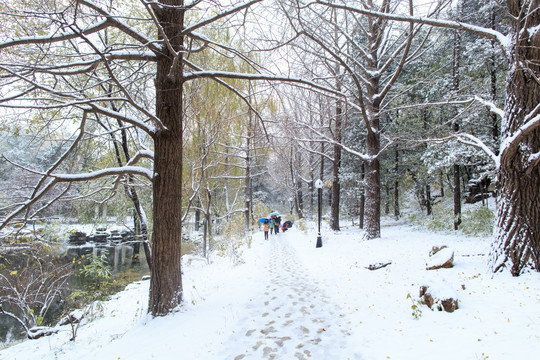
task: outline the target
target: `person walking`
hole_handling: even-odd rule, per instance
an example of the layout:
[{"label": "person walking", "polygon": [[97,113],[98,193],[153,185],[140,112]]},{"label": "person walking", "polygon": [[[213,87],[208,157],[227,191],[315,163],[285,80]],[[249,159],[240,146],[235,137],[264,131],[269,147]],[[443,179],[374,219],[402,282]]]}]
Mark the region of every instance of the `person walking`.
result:
[{"label": "person walking", "polygon": [[270,220],[270,234],[272,234],[275,227],[275,219],[273,216]]},{"label": "person walking", "polygon": [[281,218],[280,216],[276,216],[274,224],[274,233],[277,234],[279,233],[280,223],[281,225]]},{"label": "person walking", "polygon": [[266,240],[268,240],[268,233],[270,229],[270,221],[269,223],[268,219],[265,219],[263,224],[264,238]]}]

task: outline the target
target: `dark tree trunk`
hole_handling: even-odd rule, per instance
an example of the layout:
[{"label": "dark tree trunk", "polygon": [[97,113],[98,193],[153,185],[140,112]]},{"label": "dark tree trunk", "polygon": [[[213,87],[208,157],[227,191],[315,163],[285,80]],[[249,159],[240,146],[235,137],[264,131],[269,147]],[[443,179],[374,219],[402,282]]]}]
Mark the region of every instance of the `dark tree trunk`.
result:
[{"label": "dark tree trunk", "polygon": [[[453,169],[454,183],[453,181],[454,201],[454,230],[458,230],[459,226],[461,223],[461,199],[460,176],[460,168],[459,164],[454,164]],[[453,74],[453,91],[455,96],[458,96],[460,85],[460,70],[461,50],[462,34],[460,30],[455,33],[454,55]],[[458,17],[457,21],[461,21],[463,17],[464,6],[463,5],[463,0],[458,1]],[[454,133],[459,131],[459,124],[454,121],[453,128]]]},{"label": "dark tree trunk", "polygon": [[156,14],[165,34],[174,48],[178,52],[179,61],[173,62],[173,56],[165,46],[162,54],[157,60],[156,87],[156,113],[166,129],[156,134],[154,140],[153,226],[152,247],[152,257],[149,308],[149,312],[155,316],[167,315],[180,304],[183,298],[181,270],[182,190],[182,146],[183,124],[183,66],[182,53],[184,37],[181,33],[184,21],[183,1],[173,0],[159,0],[160,3],[173,6],[164,8]]},{"label": "dark tree trunk", "polygon": [[428,183],[425,187],[425,193],[426,213],[428,216],[432,215],[432,206],[431,189],[429,184]]},{"label": "dark tree trunk", "polygon": [[400,218],[399,198],[399,182],[396,180],[394,184],[394,216],[396,220]]},{"label": "dark tree trunk", "polygon": [[197,233],[200,229],[200,211],[201,210],[197,209],[195,211],[195,231],[197,231]]},{"label": "dark tree trunk", "polygon": [[400,215],[399,200],[399,183],[398,179],[399,161],[399,152],[396,148],[395,153],[395,162],[394,171],[395,179],[396,179],[394,183],[394,215],[396,219],[399,219]]},{"label": "dark tree trunk", "polygon": [[[300,171],[298,170],[296,172],[295,170],[296,178],[295,182],[296,186],[297,209],[297,214],[299,219],[304,218],[303,192],[303,182],[300,175]],[[297,152],[295,157],[296,159],[297,169],[302,169],[301,168],[302,164],[301,152]]]},{"label": "dark tree trunk", "polygon": [[[378,155],[380,148],[380,142],[378,130],[367,135],[367,152],[371,159],[371,160],[365,162],[365,179],[366,179],[364,220],[365,238],[370,239],[379,238],[381,234],[380,231],[380,216],[381,212],[380,195],[380,165]],[[378,129],[378,119],[377,121],[377,127],[373,126],[373,129]]]},{"label": "dark tree trunk", "polygon": [[360,229],[364,229],[364,222],[365,202],[365,191],[363,188],[359,201],[359,227]]},{"label": "dark tree trunk", "polygon": [[[380,219],[381,215],[381,197],[380,164],[379,156],[380,148],[380,106],[383,99],[379,95],[380,76],[374,76],[369,78],[366,88],[368,102],[366,105],[368,117],[369,127],[366,137],[366,150],[368,158],[364,163],[365,167],[365,187],[364,238],[368,240],[381,237]],[[378,37],[383,35],[384,27],[382,22],[378,22],[373,24],[372,34],[376,36],[370,39],[371,45],[370,57],[367,61],[367,68],[375,70],[378,69],[378,53],[380,49],[380,45]],[[386,7],[390,4],[388,1],[382,8]]]},{"label": "dark tree trunk", "polygon": [[245,208],[244,213],[244,235],[248,234],[250,230],[250,222],[252,203],[252,197],[251,174],[251,143],[253,135],[252,119],[252,115],[250,111],[248,121],[246,143],[246,152],[245,161],[246,165],[245,172],[244,204]]},{"label": "dark tree trunk", "polygon": [[[495,58],[495,49],[497,45],[495,41],[491,41],[491,52],[492,54],[489,61],[490,83],[490,94],[491,100],[495,103],[497,91],[497,73],[496,69],[497,65],[497,62]],[[498,155],[499,153],[500,136],[499,125],[499,120],[497,114],[491,113],[492,138],[494,146],[494,153]],[[495,19],[495,11],[491,9],[490,20],[492,29],[495,29],[496,22]]]},{"label": "dark tree trunk", "polygon": [[386,194],[385,198],[384,211],[385,215],[388,215],[390,211],[390,188],[387,180],[385,183],[385,194]]},{"label": "dark tree trunk", "polygon": [[314,212],[313,213],[314,205],[314,198],[315,194],[314,187],[314,178],[313,173],[311,173],[310,180],[308,184],[309,198],[309,211],[308,216],[311,221],[312,221]]},{"label": "dark tree trunk", "polygon": [[[364,224],[365,204],[365,186],[363,186],[361,190],[359,201],[359,228],[362,229],[364,228]],[[365,165],[362,161],[362,163],[360,167],[361,177],[362,183],[365,183]]]},{"label": "dark tree trunk", "polygon": [[208,255],[209,241],[211,229],[211,204],[212,198],[211,193],[209,188],[206,188],[206,207],[204,213],[205,220],[203,230],[203,257],[208,259]]},{"label": "dark tree trunk", "polygon": [[461,199],[460,176],[460,166],[456,164],[453,166],[454,172],[453,178],[454,180],[453,189],[454,197],[453,195],[454,213],[454,230],[458,230],[459,226],[461,223]]},{"label": "dark tree trunk", "polygon": [[[537,80],[540,75],[540,67],[537,60],[540,56],[540,34],[529,35],[528,29],[534,28],[540,25],[539,0],[526,1],[508,0],[509,13],[516,19],[509,37],[509,44],[514,44],[513,48],[509,49],[508,60],[510,69],[507,75],[505,113],[501,128],[501,145],[500,158],[500,170],[498,176],[498,200],[496,236],[491,255],[491,264],[494,272],[507,267],[514,276],[518,276],[526,267],[540,272],[540,157],[540,129],[538,125],[528,130],[521,128],[531,113],[536,115],[540,99],[540,86]],[[519,140],[508,141],[517,135]],[[527,66],[526,70],[520,66]]]},{"label": "dark tree trunk", "polygon": [[333,174],[332,183],[331,211],[330,224],[331,229],[338,232],[340,229],[339,219],[340,209],[340,184],[339,175],[341,164],[341,146],[336,145],[341,143],[342,121],[342,108],[339,102],[336,105],[336,120],[334,130],[334,139],[337,143],[334,148]]},{"label": "dark tree trunk", "polygon": [[444,189],[444,175],[442,170],[439,175],[439,181],[440,191],[440,195],[441,199],[444,199],[445,194]]}]

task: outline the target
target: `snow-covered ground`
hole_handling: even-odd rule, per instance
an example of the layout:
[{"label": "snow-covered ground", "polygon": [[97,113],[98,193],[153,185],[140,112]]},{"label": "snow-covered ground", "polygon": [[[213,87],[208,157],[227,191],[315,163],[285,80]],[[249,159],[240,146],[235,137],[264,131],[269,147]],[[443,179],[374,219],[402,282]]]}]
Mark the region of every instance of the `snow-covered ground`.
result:
[{"label": "snow-covered ground", "polygon": [[[231,257],[213,256],[211,265],[196,260],[184,265],[185,303],[179,311],[166,317],[152,318],[146,314],[149,281],[141,281],[131,285],[95,310],[92,321],[83,323],[75,341],[70,341],[71,328],[64,325],[56,335],[18,344],[0,351],[0,360],[60,359],[198,359],[450,359],[537,359],[540,353],[540,274],[534,273],[514,278],[506,274],[492,275],[486,267],[489,240],[450,234],[444,235],[419,231],[405,225],[385,224],[382,239],[362,242],[360,230],[350,228],[336,233],[323,231],[323,248],[315,248],[316,235],[313,229],[306,234],[294,227],[288,232],[270,236],[269,241],[264,241],[262,232],[256,235],[251,247],[240,248],[243,263],[234,265]],[[420,285],[429,284],[459,298],[459,309],[452,313],[431,310],[424,304],[414,311],[413,306],[418,304]],[[432,246],[445,244],[455,253],[453,269],[425,270]],[[379,270],[366,270],[369,264],[392,262]]]}]

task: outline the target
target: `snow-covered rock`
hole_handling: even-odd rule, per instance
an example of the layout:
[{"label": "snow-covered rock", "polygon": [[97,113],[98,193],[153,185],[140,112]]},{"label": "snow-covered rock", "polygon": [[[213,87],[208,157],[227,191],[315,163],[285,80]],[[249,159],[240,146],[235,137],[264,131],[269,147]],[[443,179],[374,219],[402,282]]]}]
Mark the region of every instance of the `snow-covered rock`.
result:
[{"label": "snow-covered rock", "polygon": [[424,304],[433,309],[433,306],[440,311],[453,312],[458,308],[458,299],[456,291],[445,281],[441,279],[440,281],[432,282],[428,284],[420,286],[420,290],[419,294]]},{"label": "snow-covered rock", "polygon": [[440,247],[433,247],[431,253],[430,251],[430,256],[426,264],[426,270],[434,270],[444,268],[452,268],[454,259],[454,251],[449,248],[445,246]]}]

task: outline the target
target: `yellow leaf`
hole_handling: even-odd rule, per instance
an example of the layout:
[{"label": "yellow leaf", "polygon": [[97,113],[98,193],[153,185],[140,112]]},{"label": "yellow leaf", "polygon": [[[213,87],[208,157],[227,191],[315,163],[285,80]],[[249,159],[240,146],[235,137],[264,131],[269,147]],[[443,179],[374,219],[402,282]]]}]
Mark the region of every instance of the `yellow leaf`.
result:
[{"label": "yellow leaf", "polygon": [[11,276],[16,275],[17,275],[18,271],[15,270],[15,271],[10,272],[10,274]]}]

